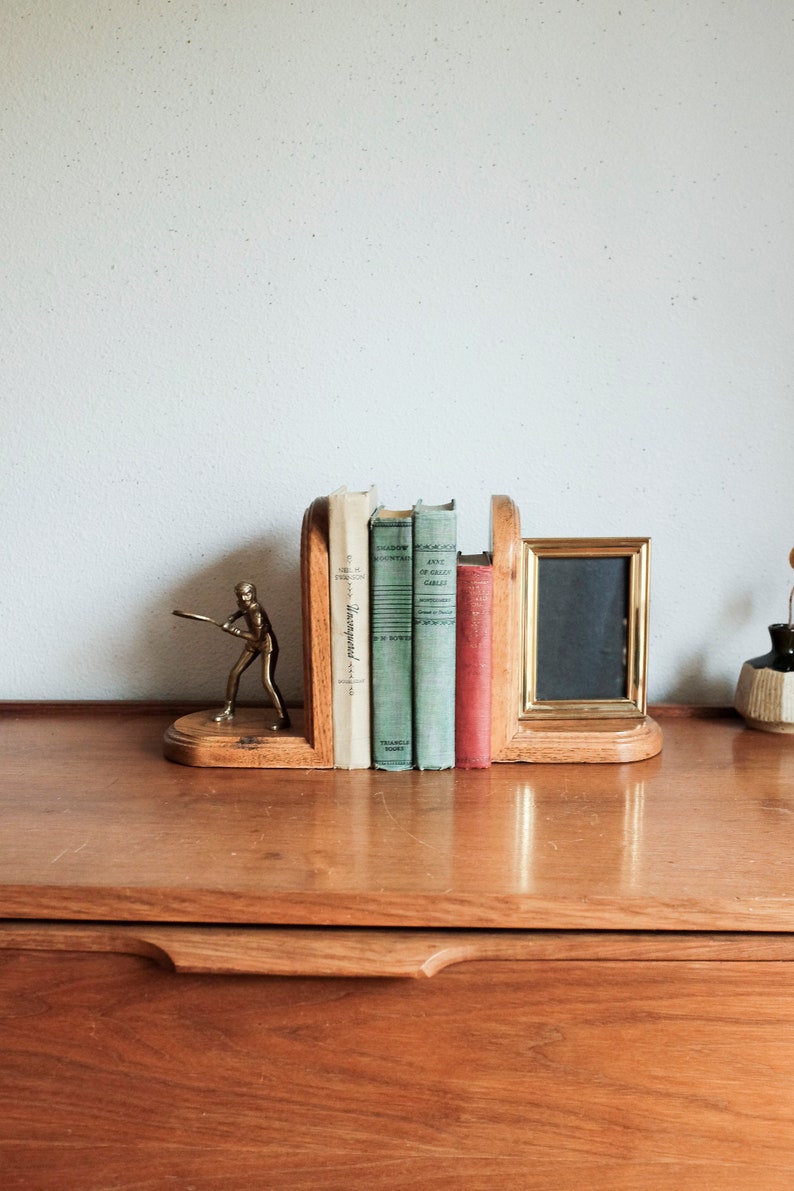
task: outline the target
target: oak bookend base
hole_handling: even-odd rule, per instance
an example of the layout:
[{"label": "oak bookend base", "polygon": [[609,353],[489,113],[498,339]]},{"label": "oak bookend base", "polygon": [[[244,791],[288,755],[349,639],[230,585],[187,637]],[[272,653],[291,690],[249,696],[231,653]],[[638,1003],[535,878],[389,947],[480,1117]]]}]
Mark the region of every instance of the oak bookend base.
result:
[{"label": "oak bookend base", "polygon": [[662,732],[658,724],[649,716],[631,719],[594,719],[570,721],[554,720],[517,721],[514,733],[493,759],[499,762],[569,763],[618,763],[645,760],[658,754],[662,747]]},{"label": "oak bookend base", "polygon": [[274,730],[272,725],[278,715],[273,708],[239,708],[231,722],[217,723],[213,720],[214,711],[200,711],[178,718],[166,731],[164,737],[164,754],[167,759],[187,765],[204,767],[273,768],[329,768],[331,763],[321,757],[304,735],[303,711],[290,709],[292,725],[289,729]]}]

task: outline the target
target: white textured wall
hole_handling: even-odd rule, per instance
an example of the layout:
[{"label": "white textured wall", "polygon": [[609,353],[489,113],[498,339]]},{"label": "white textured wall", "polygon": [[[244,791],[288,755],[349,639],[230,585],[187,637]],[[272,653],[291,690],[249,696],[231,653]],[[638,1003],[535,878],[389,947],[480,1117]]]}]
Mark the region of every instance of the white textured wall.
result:
[{"label": "white textured wall", "polygon": [[178,604],[218,615],[232,610],[234,581],[256,579],[282,639],[281,684],[292,699],[300,692],[298,542],[303,507],[341,482],[358,489],[375,480],[389,505],[458,498],[463,550],[487,546],[489,494],[507,491],[520,505],[525,535],[652,535],[653,543],[651,699],[729,701],[742,659],[766,649],[766,623],[785,618],[793,540],[794,10],[786,0],[103,0],[3,0],[0,11],[2,469],[0,698],[218,697],[235,646],[213,630],[170,617]]}]

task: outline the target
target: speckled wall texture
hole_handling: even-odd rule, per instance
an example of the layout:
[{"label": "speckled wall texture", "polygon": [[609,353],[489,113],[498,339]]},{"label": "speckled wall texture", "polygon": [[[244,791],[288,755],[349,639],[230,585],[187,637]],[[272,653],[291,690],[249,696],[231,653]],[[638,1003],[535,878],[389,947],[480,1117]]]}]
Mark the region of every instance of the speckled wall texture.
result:
[{"label": "speckled wall texture", "polygon": [[221,617],[234,608],[234,582],[254,578],[282,637],[281,685],[291,700],[300,695],[298,543],[302,511],[312,498],[343,483],[359,489],[374,481],[389,506],[458,499],[463,550],[487,547],[489,494],[506,491],[518,502],[527,536],[650,535],[653,539],[650,693],[652,700],[729,702],[742,660],[766,649],[766,623],[785,618],[793,539],[794,222],[794,10],[788,0],[64,0],[5,0],[0,7],[2,494],[0,525],[0,698],[219,697],[235,646],[212,629],[171,618],[178,605]]}]

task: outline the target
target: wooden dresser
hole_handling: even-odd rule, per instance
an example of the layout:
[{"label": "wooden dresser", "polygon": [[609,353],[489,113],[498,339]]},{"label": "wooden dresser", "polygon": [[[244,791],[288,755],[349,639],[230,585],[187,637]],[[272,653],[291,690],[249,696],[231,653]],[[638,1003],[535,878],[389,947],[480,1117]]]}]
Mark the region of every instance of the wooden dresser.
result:
[{"label": "wooden dresser", "polygon": [[788,1191],[794,1186],[794,738],[747,731],[736,717],[659,713],[665,744],[659,757],[626,765],[496,765],[489,770],[410,773],[193,769],[163,760],[162,735],[175,710],[126,707],[6,708],[0,719],[0,1182],[4,1189],[351,1189],[652,1188]]}]

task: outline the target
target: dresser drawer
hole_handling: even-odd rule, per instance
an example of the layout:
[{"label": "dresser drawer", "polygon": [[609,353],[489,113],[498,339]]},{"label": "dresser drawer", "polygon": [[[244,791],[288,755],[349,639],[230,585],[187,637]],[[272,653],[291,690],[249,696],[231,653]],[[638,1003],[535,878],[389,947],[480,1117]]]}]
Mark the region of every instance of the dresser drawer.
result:
[{"label": "dresser drawer", "polygon": [[109,1187],[397,1188],[590,1187],[789,1189],[794,1182],[794,963],[786,960],[484,960],[454,964],[430,979],[194,975],[175,972],[140,956],[10,949],[0,952],[0,1158],[5,1186],[50,1189],[79,1185],[85,1191]]}]

